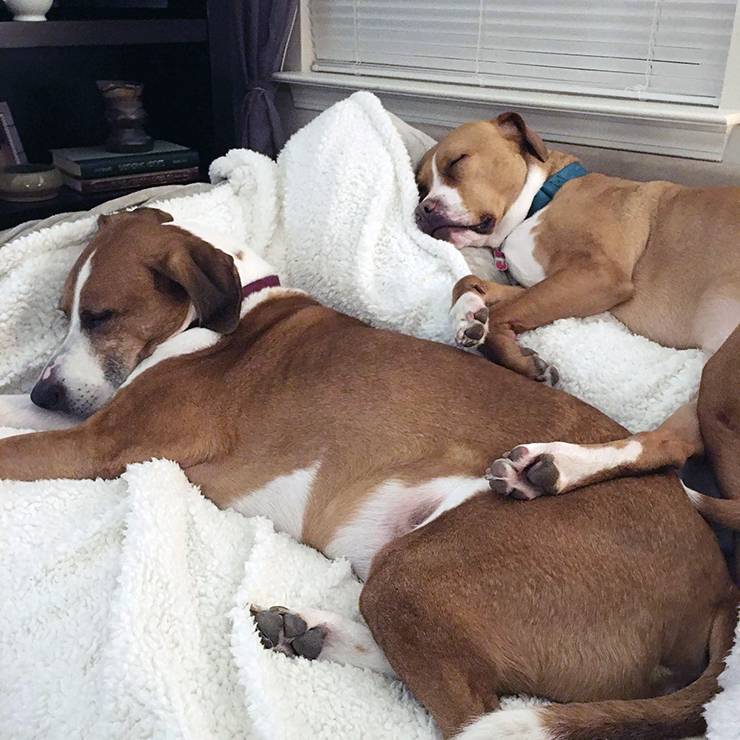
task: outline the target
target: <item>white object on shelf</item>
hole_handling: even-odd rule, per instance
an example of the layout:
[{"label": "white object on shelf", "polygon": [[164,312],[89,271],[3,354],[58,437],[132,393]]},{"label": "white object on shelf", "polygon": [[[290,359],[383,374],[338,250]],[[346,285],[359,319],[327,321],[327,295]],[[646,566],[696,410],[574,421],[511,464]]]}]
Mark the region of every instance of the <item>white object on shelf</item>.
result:
[{"label": "white object on shelf", "polygon": [[46,20],[46,14],[52,6],[53,0],[4,0],[6,5],[13,15],[13,21],[28,21],[37,22]]}]

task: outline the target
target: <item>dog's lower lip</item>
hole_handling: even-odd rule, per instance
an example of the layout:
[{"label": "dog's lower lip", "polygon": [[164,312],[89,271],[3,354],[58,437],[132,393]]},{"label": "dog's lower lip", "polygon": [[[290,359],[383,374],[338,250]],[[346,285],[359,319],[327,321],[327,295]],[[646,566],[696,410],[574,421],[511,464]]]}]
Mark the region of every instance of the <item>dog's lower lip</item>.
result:
[{"label": "dog's lower lip", "polygon": [[444,224],[437,227],[432,231],[431,235],[436,237],[438,233],[446,231],[461,230],[466,230],[468,227],[456,224]]},{"label": "dog's lower lip", "polygon": [[464,224],[454,223],[444,224],[436,227],[432,233],[432,236],[436,236],[437,233],[443,230],[451,231],[455,230],[460,231],[471,231],[480,234],[486,234],[491,232],[495,223],[494,219],[492,217],[488,216],[477,224]]}]

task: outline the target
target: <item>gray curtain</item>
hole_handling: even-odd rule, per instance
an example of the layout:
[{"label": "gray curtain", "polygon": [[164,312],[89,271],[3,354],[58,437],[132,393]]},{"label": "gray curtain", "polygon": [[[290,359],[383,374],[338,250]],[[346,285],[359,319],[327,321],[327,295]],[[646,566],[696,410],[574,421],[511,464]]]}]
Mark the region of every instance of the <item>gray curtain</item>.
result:
[{"label": "gray curtain", "polygon": [[275,157],[285,142],[285,133],[276,105],[277,85],[271,79],[274,72],[279,70],[296,10],[297,0],[232,0],[235,20],[233,27],[236,37],[233,47],[236,51],[235,67],[236,73],[236,133],[241,146]]}]

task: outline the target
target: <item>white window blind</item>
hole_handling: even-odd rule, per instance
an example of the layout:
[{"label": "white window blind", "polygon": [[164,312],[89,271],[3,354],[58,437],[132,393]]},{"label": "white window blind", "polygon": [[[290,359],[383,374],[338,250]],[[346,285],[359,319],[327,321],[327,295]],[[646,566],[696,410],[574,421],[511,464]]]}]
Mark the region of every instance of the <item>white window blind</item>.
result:
[{"label": "white window blind", "polygon": [[602,95],[652,100],[719,105],[737,0],[308,0],[315,59],[313,70],[557,92]]}]

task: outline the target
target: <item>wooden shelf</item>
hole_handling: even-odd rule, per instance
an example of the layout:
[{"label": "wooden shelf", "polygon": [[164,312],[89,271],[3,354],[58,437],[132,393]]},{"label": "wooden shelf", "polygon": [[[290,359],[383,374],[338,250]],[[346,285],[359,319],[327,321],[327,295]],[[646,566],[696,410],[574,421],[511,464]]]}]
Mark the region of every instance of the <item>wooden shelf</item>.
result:
[{"label": "wooden shelf", "polygon": [[183,43],[205,43],[208,38],[207,20],[203,19],[147,19],[143,20],[80,20],[33,22],[8,21],[0,23],[0,49],[78,46],[102,46]]}]

